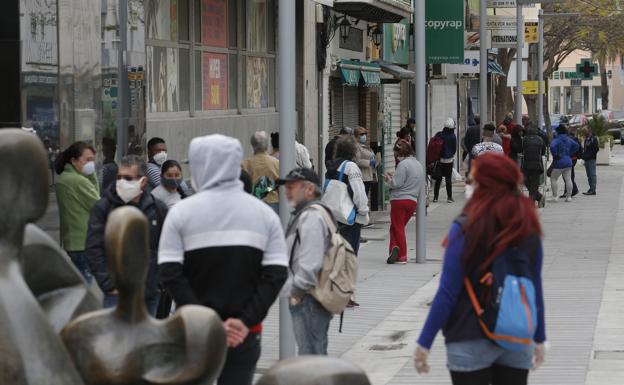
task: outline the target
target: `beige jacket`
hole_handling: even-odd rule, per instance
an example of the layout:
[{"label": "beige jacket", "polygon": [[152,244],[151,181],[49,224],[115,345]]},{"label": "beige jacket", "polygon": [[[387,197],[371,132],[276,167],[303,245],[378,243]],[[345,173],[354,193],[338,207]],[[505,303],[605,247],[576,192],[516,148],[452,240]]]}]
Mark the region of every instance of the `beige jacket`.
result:
[{"label": "beige jacket", "polygon": [[[257,153],[243,162],[242,169],[250,175],[253,185],[255,185],[261,177],[265,176],[275,183],[279,177],[279,162],[277,159],[266,153]],[[263,200],[267,203],[277,203],[279,200],[277,190],[274,190],[267,195]]]},{"label": "beige jacket", "polygon": [[370,160],[376,157],[372,150],[368,145],[359,143],[358,146],[357,156],[356,163],[359,167],[362,174],[362,178],[363,182],[370,182],[374,181],[374,174],[376,174],[376,169],[370,166]]}]

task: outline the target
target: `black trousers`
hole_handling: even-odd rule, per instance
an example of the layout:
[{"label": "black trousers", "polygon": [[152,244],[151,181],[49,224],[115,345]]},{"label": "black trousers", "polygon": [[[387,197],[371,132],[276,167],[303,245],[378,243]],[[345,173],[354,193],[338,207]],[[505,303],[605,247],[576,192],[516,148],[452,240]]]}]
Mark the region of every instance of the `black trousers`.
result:
[{"label": "black trousers", "polygon": [[528,375],[529,371],[525,369],[518,369],[504,366],[494,365],[492,367],[472,372],[450,372],[453,385],[526,385],[528,380]]},{"label": "black trousers", "polygon": [[228,349],[226,362],[217,382],[218,385],[252,385],[257,362],[259,360],[261,351],[261,334],[250,333],[242,344],[235,348]]},{"label": "black trousers", "polygon": [[[575,167],[577,163],[577,160],[573,160],[573,163],[571,171],[571,178],[573,185],[573,189],[572,194],[573,196],[578,194],[579,191],[577,185],[575,181]],[[564,187],[564,191],[563,196],[565,196],[567,192]]]},{"label": "black trousers", "polygon": [[439,163],[442,173],[442,177],[440,179],[436,179],[434,189],[434,199],[437,200],[439,195],[439,191],[441,186],[442,178],[443,177],[445,180],[447,196],[448,199],[452,199],[452,177],[453,163]]},{"label": "black trousers", "polygon": [[543,172],[537,171],[524,171],[525,179],[525,185],[529,192],[529,196],[534,200],[538,202],[542,199],[542,195],[539,191],[539,186],[540,178]]}]

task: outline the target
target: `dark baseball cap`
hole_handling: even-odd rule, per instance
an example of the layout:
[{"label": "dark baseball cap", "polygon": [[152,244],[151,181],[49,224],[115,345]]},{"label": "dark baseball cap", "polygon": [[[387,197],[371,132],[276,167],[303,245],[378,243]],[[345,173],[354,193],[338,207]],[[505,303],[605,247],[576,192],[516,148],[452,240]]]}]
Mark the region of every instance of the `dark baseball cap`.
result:
[{"label": "dark baseball cap", "polygon": [[278,179],[276,182],[277,185],[283,185],[287,182],[298,181],[307,181],[313,183],[318,186],[320,186],[320,181],[318,175],[313,170],[306,168],[298,168],[289,172],[284,179]]}]

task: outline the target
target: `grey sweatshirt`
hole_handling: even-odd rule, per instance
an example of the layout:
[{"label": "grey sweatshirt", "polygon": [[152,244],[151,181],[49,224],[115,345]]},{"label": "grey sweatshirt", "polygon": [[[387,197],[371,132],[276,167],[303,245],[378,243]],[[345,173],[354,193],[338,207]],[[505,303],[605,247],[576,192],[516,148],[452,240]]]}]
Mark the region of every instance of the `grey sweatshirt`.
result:
[{"label": "grey sweatshirt", "polygon": [[290,224],[286,236],[287,248],[290,255],[291,263],[288,280],[282,291],[283,295],[290,295],[298,297],[302,297],[305,293],[316,286],[318,282],[318,274],[322,267],[325,254],[329,245],[329,229],[323,218],[321,213],[315,208],[307,207],[312,204],[323,204],[318,201],[314,201],[307,204],[295,213],[300,213],[293,223]]},{"label": "grey sweatshirt", "polygon": [[414,157],[408,157],[401,161],[398,165],[389,185],[390,189],[390,200],[411,200],[416,201],[420,190],[424,181],[424,170],[422,164]]}]

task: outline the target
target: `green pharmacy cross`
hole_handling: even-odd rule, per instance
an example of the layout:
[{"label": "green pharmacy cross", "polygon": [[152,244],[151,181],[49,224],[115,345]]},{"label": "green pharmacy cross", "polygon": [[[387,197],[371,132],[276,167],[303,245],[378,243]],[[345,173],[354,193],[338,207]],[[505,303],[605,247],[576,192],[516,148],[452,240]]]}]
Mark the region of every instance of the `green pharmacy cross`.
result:
[{"label": "green pharmacy cross", "polygon": [[597,67],[596,65],[592,63],[590,59],[583,59],[580,64],[576,64],[576,72],[580,74],[582,79],[589,80],[593,79],[593,78],[598,72]]}]

